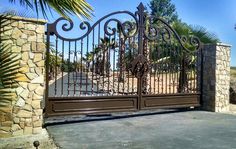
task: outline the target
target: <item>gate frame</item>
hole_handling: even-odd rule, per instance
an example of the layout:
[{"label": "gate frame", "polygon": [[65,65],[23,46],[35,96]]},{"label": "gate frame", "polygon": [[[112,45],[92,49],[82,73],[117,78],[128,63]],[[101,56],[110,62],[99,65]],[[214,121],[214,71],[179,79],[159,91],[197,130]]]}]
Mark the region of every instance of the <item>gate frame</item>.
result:
[{"label": "gate frame", "polygon": [[[46,33],[47,37],[47,41],[46,48],[47,46],[46,57],[46,84],[45,99],[46,117],[53,116],[72,114],[79,114],[102,113],[113,112],[132,111],[136,111],[144,109],[165,108],[177,108],[190,107],[192,106],[197,107],[202,104],[202,64],[202,57],[201,57],[201,61],[200,85],[200,93],[192,94],[185,93],[171,94],[164,94],[146,95],[142,93],[142,88],[143,86],[142,81],[142,77],[147,71],[148,73],[148,68],[141,72],[136,72],[142,74],[136,79],[138,80],[137,85],[137,95],[115,96],[100,96],[78,97],[49,97],[49,68],[48,64],[49,62],[50,36],[56,34],[62,38],[58,33],[56,28],[56,24],[61,20],[65,20],[64,18],[60,18],[51,24],[47,24],[47,31]],[[120,11],[111,13],[105,16],[100,19],[89,29],[87,33],[79,38],[83,38],[93,30],[93,27],[97,25],[98,22],[115,14],[127,13],[133,17],[137,17],[136,23],[138,32],[138,54],[144,56],[143,46],[144,44],[143,39],[145,35],[145,26],[144,22],[146,15],[145,8],[141,2],[137,8],[138,10],[134,14],[128,11]],[[111,107],[105,107],[102,105],[96,108],[85,108],[84,110],[78,109],[71,109],[67,111],[65,109],[61,109],[55,105],[65,103],[61,108],[72,107],[65,104],[71,102],[74,106],[75,103],[80,104],[76,106],[84,106],[89,102],[91,107],[99,105],[95,102],[101,102],[103,101],[105,105],[106,104]],[[182,40],[171,26],[163,20],[159,18],[166,26],[168,26],[175,36],[184,50],[189,51],[183,45]],[[126,105],[122,105],[125,107],[112,107],[112,104],[107,103],[117,100],[117,104],[126,101],[124,100],[131,102]],[[146,60],[143,60],[142,67],[150,67],[146,64]],[[197,38],[199,46],[198,50],[202,47],[201,42]],[[73,28],[73,22],[69,21],[72,26]],[[60,109],[53,109],[56,107]],[[58,113],[54,111],[61,111]],[[185,98],[188,100],[186,102]],[[92,102],[96,103],[92,104]]]}]

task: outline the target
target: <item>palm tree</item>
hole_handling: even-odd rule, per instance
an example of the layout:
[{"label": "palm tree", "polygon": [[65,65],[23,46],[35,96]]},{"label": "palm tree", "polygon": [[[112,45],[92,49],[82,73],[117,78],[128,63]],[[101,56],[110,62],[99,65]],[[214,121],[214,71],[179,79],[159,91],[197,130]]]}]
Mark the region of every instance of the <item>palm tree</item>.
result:
[{"label": "palm tree", "polygon": [[39,14],[39,11],[41,11],[44,17],[47,17],[47,10],[50,10],[50,8],[54,9],[57,13],[66,18],[69,18],[69,15],[74,15],[74,14],[80,17],[81,18],[86,18],[90,19],[92,14],[93,9],[92,8],[85,0],[9,0],[9,2],[14,3],[17,1],[23,6],[26,7],[28,7],[36,11],[37,15]]},{"label": "palm tree", "polygon": [[[207,29],[201,26],[197,25],[193,26],[194,25],[188,25],[179,21],[175,21],[172,26],[177,33],[181,36],[185,36],[188,38],[192,36],[196,37],[204,44],[211,43],[215,43],[219,42],[219,40],[216,35],[207,31]],[[193,73],[192,72],[195,66],[197,60],[197,56],[191,53],[187,53],[182,51],[181,54],[176,58],[173,58],[178,60],[180,65],[182,65],[182,67],[180,71],[179,81],[178,92],[183,92],[186,87],[187,87],[188,83],[188,77],[187,72]],[[193,52],[194,52],[195,48],[195,47],[187,42],[185,42],[184,45],[187,49]],[[172,59],[171,56],[170,59]]]}]

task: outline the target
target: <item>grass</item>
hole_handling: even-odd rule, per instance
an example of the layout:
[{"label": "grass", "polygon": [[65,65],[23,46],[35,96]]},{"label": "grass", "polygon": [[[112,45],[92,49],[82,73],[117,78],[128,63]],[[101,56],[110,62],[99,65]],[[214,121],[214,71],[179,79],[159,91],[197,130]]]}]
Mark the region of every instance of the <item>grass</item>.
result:
[{"label": "grass", "polygon": [[236,67],[231,67],[231,69],[230,73],[231,77],[232,77],[236,78]]}]

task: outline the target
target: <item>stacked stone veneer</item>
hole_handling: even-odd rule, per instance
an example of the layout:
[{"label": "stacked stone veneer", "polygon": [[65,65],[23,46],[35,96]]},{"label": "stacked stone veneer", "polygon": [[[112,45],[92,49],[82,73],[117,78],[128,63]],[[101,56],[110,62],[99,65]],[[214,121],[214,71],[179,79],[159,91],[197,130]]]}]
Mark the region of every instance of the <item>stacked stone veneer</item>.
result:
[{"label": "stacked stone veneer", "polygon": [[23,76],[19,81],[19,86],[16,90],[17,100],[13,101],[11,106],[3,108],[1,108],[0,115],[0,138],[3,137],[20,136],[18,135],[34,134],[41,133],[42,129],[42,122],[43,120],[41,103],[42,99],[43,101],[45,80],[44,77],[45,72],[44,68],[45,54],[44,31],[44,26],[46,22],[44,20],[28,19],[23,18],[19,17],[12,17],[8,19],[10,24],[4,28],[6,31],[2,36],[6,37],[10,37],[10,40],[5,41],[12,45],[12,52],[20,56],[20,71]]},{"label": "stacked stone veneer", "polygon": [[203,61],[203,86],[202,90],[203,94],[203,108],[207,110],[218,112],[227,112],[229,109],[229,98],[230,76],[230,50],[231,46],[218,43],[220,44],[210,45],[205,45],[203,49],[203,56],[204,54]]}]

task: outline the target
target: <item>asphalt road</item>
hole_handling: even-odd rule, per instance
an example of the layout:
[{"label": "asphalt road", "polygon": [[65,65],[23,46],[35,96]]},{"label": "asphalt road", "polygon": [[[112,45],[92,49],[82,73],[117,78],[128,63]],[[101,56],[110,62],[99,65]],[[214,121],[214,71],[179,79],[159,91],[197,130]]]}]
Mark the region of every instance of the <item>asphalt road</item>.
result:
[{"label": "asphalt road", "polygon": [[188,111],[186,112],[181,112],[162,114],[158,114],[146,116],[142,116],[127,118],[110,120],[94,121],[50,126],[46,127],[58,146],[64,149],[236,149],[236,115],[223,114],[201,111]]},{"label": "asphalt road", "polygon": [[[97,87],[95,83],[92,87],[92,81],[87,77],[85,73],[77,73],[77,75],[70,73],[71,74],[67,74],[53,83],[49,86],[49,97],[58,96],[56,97],[66,96],[64,97],[70,96],[89,95],[92,93],[92,88],[94,93],[97,93]],[[63,85],[62,83],[63,81]],[[55,89],[56,87],[56,91]]]}]

